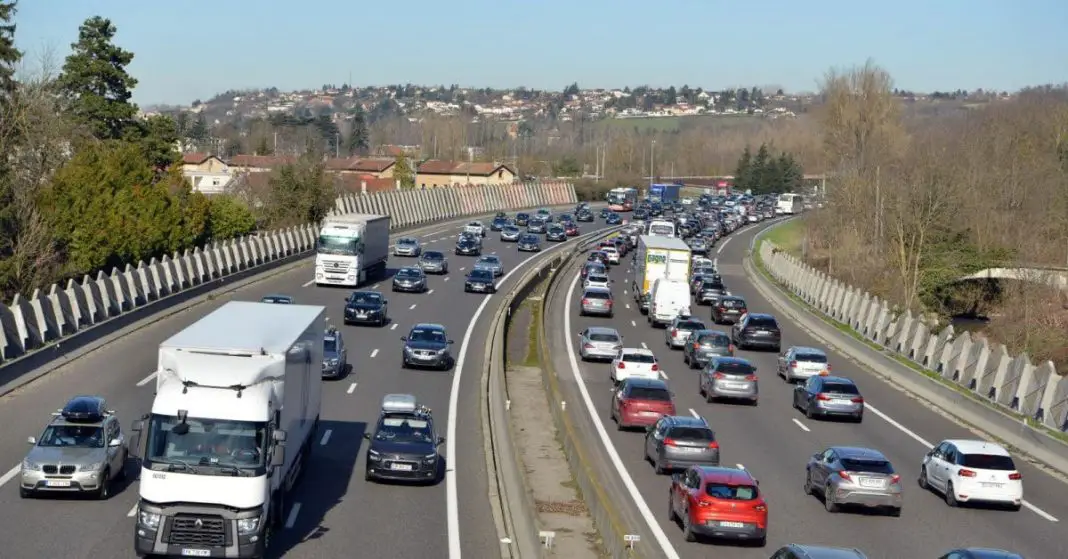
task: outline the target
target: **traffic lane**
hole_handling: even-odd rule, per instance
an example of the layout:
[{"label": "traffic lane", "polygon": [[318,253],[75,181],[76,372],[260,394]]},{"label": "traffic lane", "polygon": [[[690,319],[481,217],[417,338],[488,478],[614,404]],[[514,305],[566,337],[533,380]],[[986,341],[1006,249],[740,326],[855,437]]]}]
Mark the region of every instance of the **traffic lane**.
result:
[{"label": "traffic lane", "polygon": [[[858,382],[870,410],[865,421],[874,420],[874,424],[898,436],[892,438],[912,463],[918,464],[927,450],[942,440],[954,438],[973,439],[986,437],[947,418],[942,412],[935,410],[903,392],[837,352],[831,351],[793,322],[783,319],[780,324],[788,341],[783,345],[808,345],[826,349],[835,371],[850,377]],[[1048,523],[1047,515],[1062,521],[1068,520],[1068,486],[1058,478],[1018,456],[1016,463],[1024,479],[1025,498],[1027,502],[1037,508],[1039,512],[1029,509],[1022,510],[1039,516]],[[720,259],[729,264],[724,271],[728,288],[748,301],[753,310],[775,314],[775,310],[748,281],[740,265],[751,240],[763,227],[754,229],[727,249]],[[901,427],[895,425],[875,412],[876,410]]]},{"label": "traffic lane", "polygon": [[[1051,550],[1058,550],[1052,539],[1056,537],[1055,524],[1041,525],[1032,538],[1028,531],[1036,519],[996,510],[982,509],[963,509],[960,516],[947,515],[940,510],[942,504],[936,500],[933,506],[910,507],[909,494],[922,493],[906,489],[906,512],[901,519],[885,519],[864,515],[833,515],[833,524],[823,524],[827,519],[821,503],[814,498],[805,498],[798,489],[803,481],[804,465],[811,454],[831,444],[852,444],[881,448],[895,464],[908,484],[918,475],[917,461],[897,456],[867,434],[861,425],[828,423],[828,437],[817,427],[808,432],[793,424],[791,413],[791,386],[779,386],[774,375],[775,353],[740,352],[760,369],[763,388],[759,409],[725,404],[705,404],[697,392],[697,372],[686,369],[679,351],[668,350],[664,344],[664,329],[648,329],[637,310],[625,308],[613,322],[624,336],[627,347],[646,346],[655,351],[675,393],[680,414],[692,409],[709,420],[722,442],[724,464],[743,464],[762,480],[762,488],[770,498],[772,511],[769,544],[790,541],[811,541],[811,531],[846,534],[865,533],[862,548],[891,557],[901,557],[902,543],[885,537],[884,532],[870,525],[871,521],[890,522],[890,526],[918,535],[907,544],[919,555],[932,549],[952,547],[962,541],[976,541],[975,530],[984,533],[981,543],[1011,547],[1040,556],[1054,556]],[[610,402],[609,366],[605,365],[583,366],[585,379],[604,386],[590,388],[593,394],[602,393],[606,420]],[[612,435],[622,456],[637,456],[641,461],[643,436],[639,432],[636,436]],[[669,482],[642,484],[657,475],[632,474],[655,512],[657,495],[662,495]],[[577,309],[573,317],[576,332],[587,325],[607,322],[602,319],[577,317]],[[790,519],[784,532],[775,520],[785,516]],[[861,544],[853,538],[835,543],[842,545]],[[816,522],[809,522],[811,515],[824,515]],[[634,466],[652,472],[647,463]],[[899,440],[899,433],[888,433],[890,439]],[[837,531],[838,526],[847,526],[849,530]],[[1016,537],[1020,533],[1029,534],[1028,538]]]}]

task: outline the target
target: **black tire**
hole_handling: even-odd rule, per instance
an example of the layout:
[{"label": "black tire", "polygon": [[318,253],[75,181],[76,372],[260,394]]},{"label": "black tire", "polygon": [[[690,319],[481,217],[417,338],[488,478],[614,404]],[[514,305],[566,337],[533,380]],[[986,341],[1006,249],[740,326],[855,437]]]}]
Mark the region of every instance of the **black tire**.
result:
[{"label": "black tire", "polygon": [[28,499],[33,497],[33,492],[24,488],[23,489],[20,485],[19,490],[19,497],[22,499]]},{"label": "black tire", "polygon": [[930,491],[931,487],[928,482],[927,478],[926,467],[921,467],[921,471],[919,476],[917,480],[918,486],[925,491]]},{"label": "black tire", "polygon": [[96,491],[94,497],[98,500],[104,501],[110,498],[111,473],[109,469],[105,469],[102,473],[102,477],[100,485]]},{"label": "black tire", "polygon": [[955,491],[953,487],[952,482],[947,482],[947,486],[944,495],[944,499],[947,505],[954,508],[959,506],[959,500],[958,502],[955,495]]}]

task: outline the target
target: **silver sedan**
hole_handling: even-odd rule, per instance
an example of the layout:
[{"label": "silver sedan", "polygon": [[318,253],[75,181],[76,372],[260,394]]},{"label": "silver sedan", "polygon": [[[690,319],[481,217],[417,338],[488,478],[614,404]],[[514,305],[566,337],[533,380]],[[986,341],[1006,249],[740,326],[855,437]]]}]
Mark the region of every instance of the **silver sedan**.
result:
[{"label": "silver sedan", "polygon": [[806,466],[805,493],[822,497],[827,511],[835,513],[845,506],[886,509],[893,517],[901,514],[903,495],[900,478],[887,458],[877,450],[865,448],[835,446],[813,455]]},{"label": "silver sedan", "polygon": [[494,255],[487,255],[479,258],[474,265],[474,269],[483,269],[492,272],[496,278],[503,276],[505,272],[504,265],[500,258]]},{"label": "silver sedan", "polygon": [[616,329],[607,327],[595,327],[587,328],[578,334],[580,341],[579,355],[583,361],[602,360],[613,360],[623,348],[623,338]]},{"label": "silver sedan", "polygon": [[410,237],[406,237],[397,240],[394,246],[394,255],[400,256],[419,257],[422,251],[420,243],[417,239]]}]

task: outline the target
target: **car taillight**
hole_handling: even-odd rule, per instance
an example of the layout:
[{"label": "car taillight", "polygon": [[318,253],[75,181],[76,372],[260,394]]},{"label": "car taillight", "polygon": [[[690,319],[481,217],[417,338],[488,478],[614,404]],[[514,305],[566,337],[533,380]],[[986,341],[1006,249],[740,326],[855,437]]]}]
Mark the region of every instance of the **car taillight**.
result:
[{"label": "car taillight", "polygon": [[976,477],[976,472],[968,469],[965,469],[961,468],[963,469],[958,470],[957,474],[961,477]]},{"label": "car taillight", "polygon": [[609,299],[605,301],[605,304],[610,307],[613,305],[613,301]]},{"label": "car taillight", "polygon": [[726,312],[727,310],[726,308],[721,306],[720,308],[719,306],[719,311],[722,312]]},{"label": "car taillight", "polygon": [[725,375],[723,373],[717,372],[713,374],[713,378],[718,379],[724,379],[725,377]]},{"label": "car taillight", "polygon": [[698,343],[694,343],[693,345],[693,349],[696,350],[698,350],[700,346],[700,344]]},{"label": "car taillight", "polygon": [[718,449],[719,447],[718,442],[714,441],[713,441],[708,444],[708,448],[711,449]]},{"label": "car taillight", "polygon": [[759,504],[754,507],[755,512],[767,512],[767,506],[764,504]]},{"label": "car taillight", "polygon": [[625,367],[625,363],[622,361],[620,361],[617,367],[619,369],[624,369]]},{"label": "car taillight", "polygon": [[756,381],[757,379],[757,375],[753,374],[752,374],[745,376],[745,380],[750,381]]},{"label": "car taillight", "polygon": [[852,404],[853,403],[862,404],[864,403],[864,399],[861,397],[855,397],[851,399]]},{"label": "car taillight", "polygon": [[659,371],[659,367],[658,364],[654,363],[651,367],[651,370],[654,371]]},{"label": "car taillight", "polygon": [[663,441],[666,446],[673,446],[671,447],[677,446],[675,439],[667,438]]},{"label": "car taillight", "polygon": [[825,368],[824,366],[824,371],[829,374],[832,369],[831,365],[830,364],[826,364]]},{"label": "car taillight", "polygon": [[678,329],[672,329],[671,331],[671,335],[672,337],[676,337],[678,334]]},{"label": "car taillight", "polygon": [[822,401],[827,401],[831,400],[830,396],[826,394],[822,393],[818,393],[820,394],[817,394],[816,399]]},{"label": "car taillight", "polygon": [[584,298],[581,302],[582,305],[587,305],[589,304],[589,300]]},{"label": "car taillight", "polygon": [[736,351],[735,345],[731,344],[728,346],[728,351],[732,353]]},{"label": "car taillight", "polygon": [[1009,479],[1014,481],[1018,481],[1022,479],[1022,474],[1019,473],[1019,472],[1015,472],[1008,475]]},{"label": "car taillight", "polygon": [[591,349],[595,347],[592,344],[588,343],[587,343],[585,344],[584,345],[584,349]]},{"label": "car taillight", "polygon": [[901,480],[900,475],[894,474],[896,475],[892,475],[891,480],[890,480],[892,484],[895,483],[897,483]]},{"label": "car taillight", "polygon": [[852,479],[849,472],[844,470],[840,470],[842,471],[838,471],[838,475],[844,480],[848,481],[852,481]]},{"label": "car taillight", "polygon": [[797,361],[791,361],[789,364],[789,368],[794,369],[796,369],[798,365]]}]

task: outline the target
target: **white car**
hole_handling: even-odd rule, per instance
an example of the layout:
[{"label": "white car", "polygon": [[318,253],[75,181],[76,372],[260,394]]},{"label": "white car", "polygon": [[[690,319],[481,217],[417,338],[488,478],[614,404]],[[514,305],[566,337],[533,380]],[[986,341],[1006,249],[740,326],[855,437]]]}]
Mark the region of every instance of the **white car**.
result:
[{"label": "white car", "polygon": [[695,269],[700,268],[715,268],[714,262],[710,259],[703,257],[697,256],[692,259],[692,263],[691,268]]},{"label": "white car", "polygon": [[474,221],[470,222],[464,226],[464,232],[472,233],[481,237],[485,237],[486,233],[486,228],[480,221]]},{"label": "white car", "polygon": [[584,288],[596,287],[597,288],[610,289],[611,280],[608,276],[597,274],[590,274],[584,281]]},{"label": "white car", "polygon": [[942,494],[947,505],[953,507],[966,502],[979,502],[1007,504],[1014,510],[1020,510],[1023,500],[1022,477],[1008,451],[996,443],[978,440],[951,440],[942,441],[924,456],[918,482],[922,489],[931,489]]},{"label": "white car", "polygon": [[620,264],[620,255],[618,249],[613,246],[604,246],[599,249],[607,255],[609,263],[615,265]]},{"label": "white car", "polygon": [[651,350],[640,348],[623,348],[611,363],[611,371],[610,376],[613,383],[617,384],[628,378],[641,378],[656,379],[660,378],[660,371],[657,359]]}]

